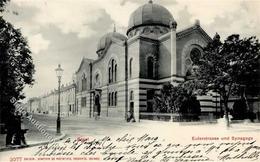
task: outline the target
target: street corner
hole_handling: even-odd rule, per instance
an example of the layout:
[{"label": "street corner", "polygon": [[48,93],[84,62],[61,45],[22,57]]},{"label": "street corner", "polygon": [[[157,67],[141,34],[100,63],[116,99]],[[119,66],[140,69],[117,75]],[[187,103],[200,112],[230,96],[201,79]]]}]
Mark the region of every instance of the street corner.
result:
[{"label": "street corner", "polygon": [[55,137],[54,139],[50,141],[45,140],[41,140],[35,141],[37,140],[31,141],[33,140],[28,140],[28,144],[26,145],[13,145],[2,147],[0,148],[0,152],[9,151],[19,149],[23,149],[27,148],[32,147],[43,145],[45,145],[49,143],[58,142],[66,138],[67,135],[64,133],[61,134],[56,136]]}]

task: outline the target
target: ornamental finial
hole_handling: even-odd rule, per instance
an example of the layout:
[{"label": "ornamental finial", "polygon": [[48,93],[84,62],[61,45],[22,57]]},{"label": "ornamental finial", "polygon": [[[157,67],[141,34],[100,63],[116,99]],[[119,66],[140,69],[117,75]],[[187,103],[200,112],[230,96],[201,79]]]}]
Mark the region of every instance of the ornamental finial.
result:
[{"label": "ornamental finial", "polygon": [[201,20],[197,19],[195,21],[195,26],[200,26],[200,21]]},{"label": "ornamental finial", "polygon": [[177,27],[177,23],[174,19],[170,21],[169,25],[171,29],[176,29]]}]

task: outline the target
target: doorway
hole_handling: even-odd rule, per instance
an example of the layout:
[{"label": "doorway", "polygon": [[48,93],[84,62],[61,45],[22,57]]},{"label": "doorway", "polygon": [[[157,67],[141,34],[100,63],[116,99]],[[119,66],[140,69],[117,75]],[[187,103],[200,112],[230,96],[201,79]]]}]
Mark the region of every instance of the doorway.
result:
[{"label": "doorway", "polygon": [[100,116],[101,107],[100,102],[100,97],[97,93],[97,95],[95,95],[94,102],[94,113],[97,113],[98,116]]}]

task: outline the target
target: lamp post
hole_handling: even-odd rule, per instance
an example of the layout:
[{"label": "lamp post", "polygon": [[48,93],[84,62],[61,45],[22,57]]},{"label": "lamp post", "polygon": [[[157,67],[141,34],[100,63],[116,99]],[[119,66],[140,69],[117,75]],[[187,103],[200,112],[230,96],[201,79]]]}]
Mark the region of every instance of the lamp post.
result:
[{"label": "lamp post", "polygon": [[62,69],[60,64],[59,63],[58,68],[55,69],[57,77],[58,77],[58,110],[57,121],[56,134],[60,134],[61,133],[60,128],[60,88],[61,78],[64,70]]}]

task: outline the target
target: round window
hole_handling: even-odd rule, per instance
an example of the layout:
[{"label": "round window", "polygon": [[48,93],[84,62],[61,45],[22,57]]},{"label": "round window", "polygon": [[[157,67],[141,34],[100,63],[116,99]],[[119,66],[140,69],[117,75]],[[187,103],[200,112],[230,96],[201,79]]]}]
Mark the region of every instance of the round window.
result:
[{"label": "round window", "polygon": [[201,53],[199,49],[195,48],[193,48],[190,53],[190,57],[193,63],[194,64],[198,64],[199,61],[201,57]]}]

